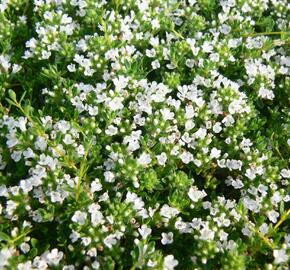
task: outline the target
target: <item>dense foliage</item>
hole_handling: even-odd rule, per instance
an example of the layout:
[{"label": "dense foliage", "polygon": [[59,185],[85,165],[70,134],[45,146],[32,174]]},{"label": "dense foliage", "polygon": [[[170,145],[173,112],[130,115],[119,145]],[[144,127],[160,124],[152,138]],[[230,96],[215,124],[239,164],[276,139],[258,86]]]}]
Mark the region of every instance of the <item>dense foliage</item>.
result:
[{"label": "dense foliage", "polygon": [[254,269],[289,269],[290,242],[289,145],[290,38],[289,29],[290,5],[287,0],[33,0],[0,0],[0,254],[0,269],[67,269],[218,269],[231,270]]}]

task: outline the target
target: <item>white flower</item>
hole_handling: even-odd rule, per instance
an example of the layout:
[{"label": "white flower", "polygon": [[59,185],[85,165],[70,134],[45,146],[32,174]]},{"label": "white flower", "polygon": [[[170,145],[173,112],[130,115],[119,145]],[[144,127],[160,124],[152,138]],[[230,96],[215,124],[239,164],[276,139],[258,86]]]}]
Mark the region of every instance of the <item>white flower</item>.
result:
[{"label": "white flower", "polygon": [[72,134],[65,134],[63,141],[65,144],[70,145],[74,143],[75,142],[71,135]]},{"label": "white flower", "polygon": [[194,59],[187,59],[185,63],[187,67],[192,68],[193,67],[195,63]]},{"label": "white flower", "polygon": [[242,161],[238,160],[231,159],[233,160],[228,159],[226,162],[226,166],[231,170],[229,171],[234,170],[241,170],[242,166]]},{"label": "white flower", "polygon": [[153,69],[157,69],[160,68],[160,64],[158,60],[154,60],[151,64],[151,65]]},{"label": "white flower", "polygon": [[6,55],[0,55],[0,63],[1,67],[6,71],[4,72],[7,72],[11,65],[9,61],[10,59],[10,57]]},{"label": "white flower", "polygon": [[8,197],[8,191],[6,186],[5,185],[1,185],[0,188],[0,197]]},{"label": "white flower", "polygon": [[67,69],[71,72],[75,72],[76,70],[75,64],[69,64],[67,67]]},{"label": "white flower", "polygon": [[279,216],[280,216],[278,212],[274,210],[270,210],[272,211],[268,211],[267,214],[267,215],[269,219],[272,223],[276,223]]},{"label": "white flower", "polygon": [[77,232],[73,230],[69,237],[70,238],[72,243],[76,242],[80,237],[80,234]]},{"label": "white flower", "polygon": [[271,202],[273,205],[277,205],[282,199],[282,197],[278,191],[276,191],[271,198]]},{"label": "white flower", "polygon": [[207,133],[207,130],[204,128],[200,128],[192,135],[196,138],[204,139]]},{"label": "white flower", "polygon": [[147,265],[149,267],[155,267],[157,265],[157,261],[153,261],[150,259],[149,258]]},{"label": "white flower", "polygon": [[100,269],[100,263],[99,262],[95,260],[92,264],[92,268],[95,269]]},{"label": "white flower", "polygon": [[195,123],[190,119],[186,121],[185,125],[185,129],[188,131],[194,128],[195,127]]},{"label": "white flower", "polygon": [[159,29],[160,28],[160,24],[158,19],[153,19],[151,22],[152,29]]},{"label": "white flower", "polygon": [[43,257],[49,265],[53,265],[55,266],[59,264],[59,263],[62,259],[64,255],[64,253],[60,251],[59,252],[57,248],[55,248],[51,250],[51,252],[49,252],[49,251],[44,253],[41,257]]},{"label": "white flower", "polygon": [[245,153],[249,153],[250,152],[250,148],[253,144],[250,139],[247,139],[243,138],[242,143],[241,141],[240,146]]},{"label": "white flower", "polygon": [[235,120],[232,115],[231,116],[230,114],[226,116],[222,121],[223,124],[227,127],[232,126],[235,122]]},{"label": "white flower", "polygon": [[243,202],[246,208],[256,213],[259,212],[260,206],[255,200],[248,198],[250,197],[245,197],[243,200]]},{"label": "white flower", "polygon": [[116,135],[118,132],[118,128],[112,125],[109,125],[107,129],[105,131],[106,134],[110,136]]},{"label": "white flower", "polygon": [[51,56],[51,52],[49,51],[43,50],[41,51],[42,59],[47,59]]},{"label": "white flower", "polygon": [[220,58],[219,54],[217,53],[211,53],[209,56],[210,60],[214,62],[219,62]]},{"label": "white flower", "polygon": [[161,242],[164,246],[165,245],[173,243],[173,233],[171,232],[167,233],[162,233],[161,235],[162,237]]},{"label": "white flower", "polygon": [[164,217],[169,219],[176,216],[177,214],[178,216],[179,211],[175,208],[171,207],[166,204],[165,205],[164,204],[160,210],[160,215]]},{"label": "white flower", "polygon": [[113,111],[114,111],[123,109],[124,105],[123,106],[122,101],[125,99],[122,97],[117,97],[113,98],[113,99],[109,101],[108,106],[112,112]]},{"label": "white flower", "polygon": [[151,58],[156,56],[156,52],[154,48],[150,49],[152,50],[146,49],[146,56],[147,56]]},{"label": "white flower", "polygon": [[203,164],[202,163],[201,161],[197,159],[193,159],[193,163],[198,167],[199,167]]},{"label": "white flower", "polygon": [[85,150],[83,145],[79,145],[77,148],[77,152],[79,156],[83,156],[85,154]]},{"label": "white flower", "polygon": [[273,100],[275,96],[272,90],[267,89],[263,87],[262,87],[259,89],[258,96],[263,98],[266,99]]},{"label": "white flower", "polygon": [[159,45],[159,37],[157,36],[155,37],[151,37],[150,40],[150,46],[151,44],[154,48],[155,47]]},{"label": "white flower", "polygon": [[21,251],[26,254],[30,249],[30,248],[29,244],[28,244],[24,242],[20,245],[20,247]]},{"label": "white flower", "polygon": [[89,114],[92,116],[96,116],[98,113],[98,107],[96,106],[91,107],[93,106],[89,106],[88,109]]},{"label": "white flower", "polygon": [[138,230],[143,239],[145,239],[151,234],[152,230],[153,229],[149,228],[146,224],[144,224],[139,228],[138,229]]},{"label": "white flower", "polygon": [[115,174],[110,171],[107,171],[104,173],[105,181],[111,183],[115,181]]},{"label": "white flower", "polygon": [[274,263],[276,264],[280,264],[288,261],[289,258],[284,249],[280,249],[282,250],[274,250],[273,253],[274,259],[275,257]]},{"label": "white flower", "polygon": [[212,148],[210,155],[210,156],[212,159],[215,158],[219,158],[221,154],[221,150],[218,150],[218,149],[214,147],[215,148]]},{"label": "white flower", "polygon": [[185,115],[186,119],[192,119],[196,114],[194,109],[192,105],[187,105],[185,108]]},{"label": "white flower", "polygon": [[12,155],[11,153],[11,158],[16,162],[20,161],[22,155],[22,151],[13,151]]},{"label": "white flower", "polygon": [[198,1],[196,0],[190,0],[188,1],[191,6],[192,6]]},{"label": "white flower", "polygon": [[15,146],[19,143],[19,140],[15,137],[13,136],[15,135],[11,136],[8,137],[8,134],[7,136],[9,139],[6,141],[6,143],[9,149],[10,148],[11,148]]},{"label": "white flower", "polygon": [[125,77],[122,75],[117,78],[114,78],[113,80],[114,86],[115,84],[116,91],[119,91],[125,88],[126,88],[127,85],[129,81],[129,79]]},{"label": "white flower", "polygon": [[46,140],[42,137],[38,136],[36,141],[34,145],[35,145],[35,148],[40,150],[43,151],[46,149],[47,145],[47,144]]},{"label": "white flower", "polygon": [[158,164],[162,166],[164,166],[167,160],[167,156],[165,152],[160,153],[162,154],[156,156]]},{"label": "white flower", "polygon": [[280,175],[284,178],[290,178],[290,170],[288,169],[282,169],[280,173]]},{"label": "white flower", "polygon": [[12,69],[12,74],[14,74],[21,70],[23,68],[21,66],[17,64],[13,64]]},{"label": "white flower", "polygon": [[224,24],[222,24],[219,28],[220,32],[226,35],[230,33],[231,29],[231,26]]},{"label": "white flower", "polygon": [[214,239],[214,235],[215,235],[214,231],[211,230],[207,227],[209,226],[205,226],[204,228],[200,230],[200,239],[207,241],[210,240]]},{"label": "white flower", "polygon": [[99,179],[95,179],[91,184],[91,185],[90,191],[93,193],[99,191],[103,190],[102,189],[102,184],[101,184]]},{"label": "white flower", "polygon": [[117,243],[116,237],[115,239],[115,235],[109,235],[104,239],[104,243],[109,249],[113,248],[111,247]]},{"label": "white flower", "polygon": [[163,108],[165,109],[161,109],[161,113],[163,117],[164,120],[170,120],[174,119],[174,113],[169,110],[168,108]]},{"label": "white flower", "polygon": [[251,180],[255,179],[256,175],[256,173],[254,169],[250,168],[249,167],[246,171],[245,176],[249,178]]},{"label": "white flower", "polygon": [[192,161],[193,161],[193,155],[189,152],[185,151],[180,155],[180,159],[181,159],[183,163],[187,164]]},{"label": "white flower", "polygon": [[252,234],[252,232],[249,227],[245,225],[245,227],[243,227],[242,231],[243,235],[248,236],[250,237]]},{"label": "white flower", "polygon": [[144,152],[144,153],[141,154],[137,161],[138,163],[139,164],[143,166],[146,166],[150,164],[152,160],[151,156],[150,155],[150,154]]},{"label": "white flower", "polygon": [[221,241],[226,241],[228,236],[228,233],[224,232],[225,231],[221,231],[220,230],[219,235]]},{"label": "white flower", "polygon": [[267,234],[269,229],[269,226],[265,223],[263,223],[259,228],[259,229],[262,234],[263,235]]},{"label": "white flower", "polygon": [[97,226],[98,224],[102,224],[104,222],[104,218],[102,213],[101,212],[100,210],[99,212],[100,206],[96,203],[94,203],[90,205],[88,209],[88,212],[91,213],[91,221],[93,226]]},{"label": "white flower", "polygon": [[87,213],[83,212],[82,212],[78,210],[78,211],[75,212],[72,218],[72,221],[81,224],[79,225],[84,225],[87,217]]},{"label": "white flower", "polygon": [[206,40],[202,46],[202,48],[203,52],[208,53],[212,52],[213,48],[213,47],[210,42],[207,41]]},{"label": "white flower", "polygon": [[205,191],[203,190],[198,190],[198,188],[194,186],[190,188],[187,194],[188,194],[189,198],[194,202],[196,202],[201,199],[205,197],[207,195]]},{"label": "white flower", "polygon": [[178,264],[178,262],[174,257],[173,255],[168,255],[164,258],[164,262],[163,264],[164,270],[171,270],[175,268]]}]

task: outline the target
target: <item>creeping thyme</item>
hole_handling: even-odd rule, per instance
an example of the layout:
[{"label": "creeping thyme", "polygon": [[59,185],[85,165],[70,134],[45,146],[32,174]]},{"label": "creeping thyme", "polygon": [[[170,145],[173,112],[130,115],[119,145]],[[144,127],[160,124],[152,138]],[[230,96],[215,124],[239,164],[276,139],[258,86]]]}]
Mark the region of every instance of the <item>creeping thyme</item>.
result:
[{"label": "creeping thyme", "polygon": [[252,269],[289,270],[290,243],[289,140],[290,43],[289,4],[287,0],[97,0],[75,0],[67,1],[45,0],[0,0],[0,269],[30,270],[59,269],[65,270],[84,269],[165,269],[223,269],[235,270]]}]

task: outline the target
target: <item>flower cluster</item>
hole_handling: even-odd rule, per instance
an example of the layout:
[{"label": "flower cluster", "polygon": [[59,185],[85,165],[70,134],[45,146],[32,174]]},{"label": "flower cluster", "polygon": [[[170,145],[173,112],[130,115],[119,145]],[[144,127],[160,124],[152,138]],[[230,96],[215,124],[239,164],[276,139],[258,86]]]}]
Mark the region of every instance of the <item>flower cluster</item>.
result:
[{"label": "flower cluster", "polygon": [[30,270],[60,269],[65,270],[112,269],[226,269],[233,270],[254,269],[289,270],[290,250],[289,218],[290,214],[289,125],[290,58],[289,53],[289,3],[285,0],[111,0],[73,0],[69,1],[49,0],[2,0],[0,4],[0,239],[0,269]]}]

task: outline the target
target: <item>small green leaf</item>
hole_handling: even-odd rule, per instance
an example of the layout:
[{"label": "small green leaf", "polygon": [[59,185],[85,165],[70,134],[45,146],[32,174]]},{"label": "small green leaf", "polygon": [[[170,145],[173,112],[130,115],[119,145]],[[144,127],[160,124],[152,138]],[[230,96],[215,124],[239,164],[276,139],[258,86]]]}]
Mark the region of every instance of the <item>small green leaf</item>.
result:
[{"label": "small green leaf", "polygon": [[11,101],[17,102],[16,93],[11,89],[9,89],[8,92],[9,97],[13,100]]},{"label": "small green leaf", "polygon": [[33,257],[37,256],[38,252],[38,249],[36,248],[32,248],[30,252],[29,253],[30,256]]},{"label": "small green leaf", "polygon": [[10,239],[9,235],[5,234],[7,233],[1,232],[0,233],[0,241],[8,241],[6,242],[10,241]]},{"label": "small green leaf", "polygon": [[6,98],[6,101],[11,105],[16,106],[16,103],[12,100],[8,98]]},{"label": "small green leaf", "polygon": [[34,249],[37,245],[38,244],[38,240],[34,238],[31,239],[31,244]]},{"label": "small green leaf", "polygon": [[280,205],[280,209],[279,209],[281,216],[284,212],[284,201],[281,201]]},{"label": "small green leaf", "polygon": [[26,94],[26,91],[24,91],[19,101],[20,104],[24,98]]}]

